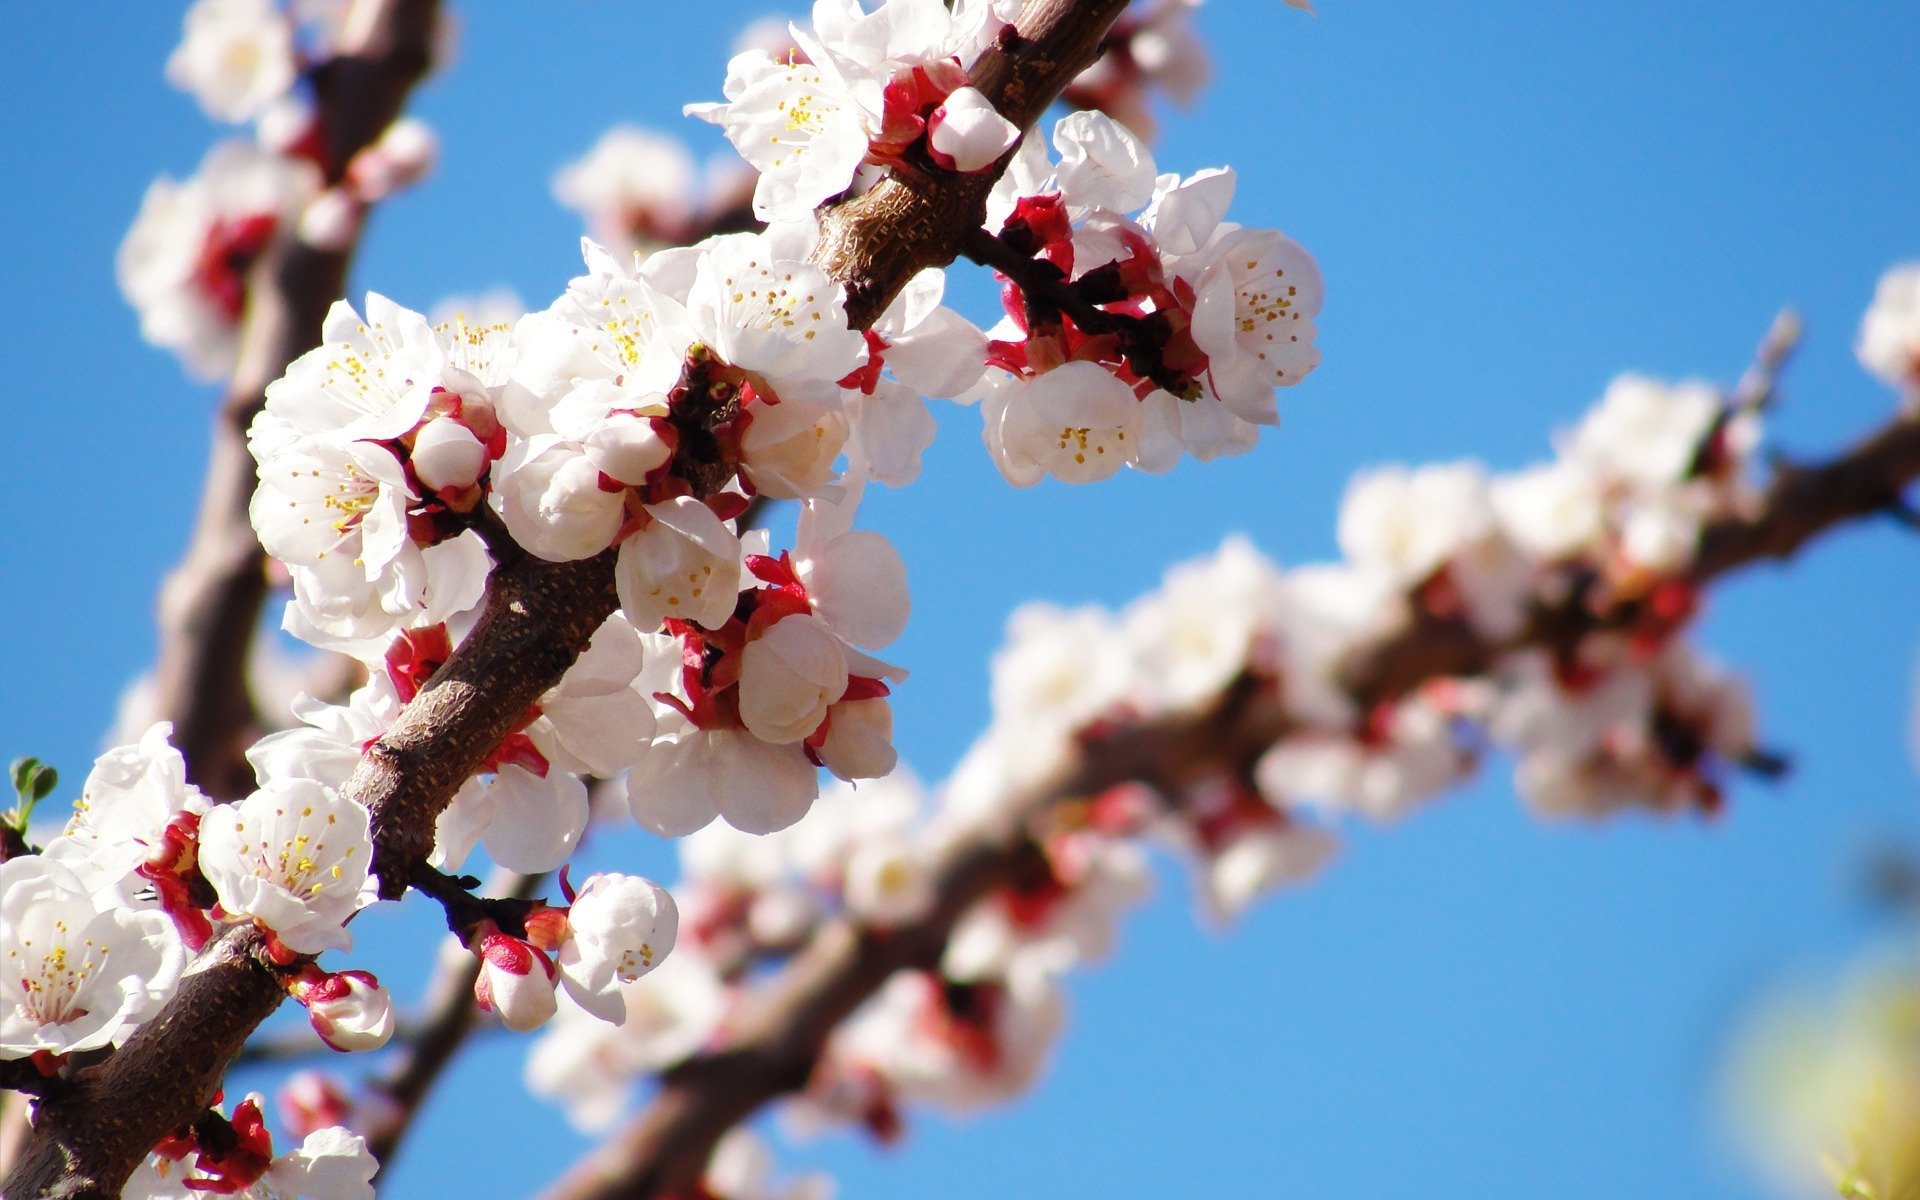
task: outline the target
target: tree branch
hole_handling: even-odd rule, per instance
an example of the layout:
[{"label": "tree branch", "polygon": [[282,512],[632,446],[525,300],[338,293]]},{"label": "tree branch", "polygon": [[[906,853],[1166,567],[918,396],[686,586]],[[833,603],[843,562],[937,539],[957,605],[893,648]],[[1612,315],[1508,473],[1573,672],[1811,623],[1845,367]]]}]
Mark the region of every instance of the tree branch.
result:
[{"label": "tree branch", "polygon": [[[353,249],[321,250],[308,245],[290,228],[282,230],[251,271],[235,372],[214,423],[201,504],[188,551],[163,585],[159,603],[160,645],[154,700],[158,718],[174,723],[174,742],[186,760],[189,778],[217,799],[235,799],[253,789],[253,773],[243,757],[257,727],[246,680],[248,649],[268,594],[267,563],[247,513],[257,475],[246,442],[247,429],[264,403],[264,390],[293,360],[319,344],[322,323],[329,306],[342,295]],[[439,0],[360,0],[348,16],[332,58],[313,69],[324,173],[329,183],[338,182],[352,158],[396,120],[411,89],[425,73]]]},{"label": "tree branch", "polygon": [[[370,807],[374,820],[375,866],[388,899],[404,893],[409,869],[430,852],[435,818],[534,701],[557,683],[616,605],[611,552],[575,563],[529,561],[495,572],[479,625],[366,755],[342,791]],[[6,1183],[8,1197],[112,1197],[158,1139],[187,1122],[211,1100],[227,1062],[279,1002],[281,989],[257,957],[262,938],[250,927],[227,933],[218,944],[219,963],[194,975],[167,1006],[106,1063],[77,1075],[71,1095],[42,1106],[21,1163]],[[996,171],[883,180],[868,192],[824,213],[819,262],[849,290],[849,316],[856,328],[868,328],[915,272],[951,262],[963,231],[980,226]],[[972,67],[974,83],[1016,126],[1028,127],[1096,54],[1103,34],[1125,5],[1125,0],[1027,0],[1011,34]],[[213,620],[198,627],[204,638],[235,629]],[[204,657],[198,666],[215,684],[227,677]],[[235,469],[221,478],[234,491],[241,473]],[[204,614],[224,611],[214,603],[191,610]],[[221,578],[243,593],[231,572]]]},{"label": "tree branch", "polygon": [[[899,969],[937,970],[956,919],[995,887],[1019,878],[1022,864],[1043,851],[1025,830],[1045,826],[1045,810],[1128,783],[1143,783],[1173,797],[1187,784],[1224,771],[1240,775],[1295,725],[1273,691],[1243,679],[1210,712],[1125,726],[1083,742],[1069,765],[1007,806],[1027,816],[1010,835],[982,834],[952,843],[935,872],[935,903],[927,916],[905,927],[875,931],[843,916],[824,926],[773,980],[756,994],[724,1043],[667,1071],[655,1100],[624,1131],[582,1159],[545,1196],[545,1200],[627,1200],[691,1193],[720,1137],[772,1100],[805,1087],[829,1035]],[[1901,417],[1818,468],[1783,470],[1757,515],[1708,528],[1692,578],[1700,585],[1759,560],[1786,557],[1819,533],[1883,509],[1920,475],[1920,417]],[[1466,625],[1420,624],[1374,648],[1345,672],[1359,696],[1396,696],[1429,679],[1482,672],[1507,651],[1568,632],[1541,614],[1516,641],[1497,645],[1476,637]]]}]

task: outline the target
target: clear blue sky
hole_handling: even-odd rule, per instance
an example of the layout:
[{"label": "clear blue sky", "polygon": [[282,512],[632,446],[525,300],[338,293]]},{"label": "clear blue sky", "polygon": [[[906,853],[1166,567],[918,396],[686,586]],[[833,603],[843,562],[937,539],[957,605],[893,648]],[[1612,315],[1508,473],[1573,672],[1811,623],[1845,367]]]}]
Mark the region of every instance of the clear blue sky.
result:
[{"label": "clear blue sky", "polygon": [[[1787,451],[1825,451],[1884,416],[1891,397],[1852,363],[1852,333],[1881,268],[1920,255],[1919,11],[1913,5],[1734,0],[1661,6],[1498,0],[1475,4],[1326,0],[1312,19],[1270,0],[1215,0],[1201,16],[1220,74],[1194,114],[1168,121],[1161,163],[1185,170],[1229,161],[1242,171],[1238,220],[1282,226],[1316,253],[1328,279],[1321,371],[1283,398],[1284,428],[1245,459],[1082,489],[1008,490],[984,459],[975,413],[949,411],[920,485],[872,500],[866,518],[899,540],[911,570],[918,612],[897,656],[916,673],[900,694],[900,742],[923,775],[942,775],[985,715],[985,659],[1010,608],[1027,597],[1118,603],[1236,529],[1288,563],[1327,557],[1342,483],[1360,465],[1477,455],[1502,468],[1535,459],[1621,369],[1732,380],[1779,305],[1798,305],[1810,330],[1774,430]],[[1729,1200],[1760,1195],[1718,1133],[1710,1099],[1724,1030],[1757,988],[1786,968],[1843,957],[1873,932],[1851,881],[1862,852],[1884,837],[1920,842],[1920,791],[1904,748],[1920,623],[1920,543],[1883,524],[1833,537],[1787,570],[1755,570],[1715,594],[1702,641],[1752,674],[1768,733],[1798,764],[1781,786],[1740,786],[1723,822],[1542,829],[1520,812],[1501,771],[1396,828],[1361,832],[1321,885],[1265,905],[1225,938],[1200,933],[1171,873],[1111,964],[1076,981],[1072,1032],[1038,1092],[1015,1108],[962,1125],[924,1118],[898,1153],[841,1138],[782,1157],[835,1170],[848,1197],[1273,1195],[1515,1200],[1554,1196]],[[112,254],[152,175],[190,171],[215,133],[160,77],[179,4],[6,5],[0,15],[1,410],[7,416],[0,750],[49,757],[77,784],[124,683],[151,659],[155,585],[185,543],[214,396],[140,341],[112,281]],[[440,173],[380,213],[354,281],[423,308],[445,294],[507,284],[542,305],[575,269],[576,221],[548,198],[550,174],[618,119],[676,128],[711,149],[712,132],[676,116],[683,101],[718,97],[730,31],[760,9],[629,0],[460,3],[462,55],[417,105],[445,141]],[[513,1196],[531,1190],[584,1145],[517,1085],[521,1044],[500,1037],[462,1065],[393,1181],[391,1196]],[[372,963],[409,995],[434,914],[420,906],[358,925]],[[599,848],[648,865],[665,856],[636,837]]]}]

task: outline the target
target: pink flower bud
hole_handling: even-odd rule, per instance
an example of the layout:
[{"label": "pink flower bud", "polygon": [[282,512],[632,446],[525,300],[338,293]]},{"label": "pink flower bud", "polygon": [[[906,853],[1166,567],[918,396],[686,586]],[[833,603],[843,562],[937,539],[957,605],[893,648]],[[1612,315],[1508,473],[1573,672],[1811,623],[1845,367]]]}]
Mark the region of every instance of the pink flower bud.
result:
[{"label": "pink flower bud", "polygon": [[530,910],[524,921],[529,941],[535,946],[548,951],[557,951],[571,937],[568,910],[541,905]]},{"label": "pink flower bud", "polygon": [[474,989],[477,1003],[485,1010],[496,1012],[508,1028],[519,1033],[535,1029],[553,1016],[556,1010],[556,968],[547,954],[527,941],[494,931],[480,937],[475,953],[482,959],[482,971]]},{"label": "pink flower bud", "polygon": [[373,1050],[385,1045],[394,1031],[394,1018],[390,994],[372,974],[357,970],[330,974],[314,969],[302,975],[290,989],[295,999],[307,1007],[313,1028],[330,1047],[343,1052]]},{"label": "pink flower bud", "polygon": [[427,421],[417,432],[410,457],[416,474],[424,486],[436,492],[449,488],[466,488],[476,483],[488,464],[489,458],[486,446],[467,426],[453,419],[442,417]]}]

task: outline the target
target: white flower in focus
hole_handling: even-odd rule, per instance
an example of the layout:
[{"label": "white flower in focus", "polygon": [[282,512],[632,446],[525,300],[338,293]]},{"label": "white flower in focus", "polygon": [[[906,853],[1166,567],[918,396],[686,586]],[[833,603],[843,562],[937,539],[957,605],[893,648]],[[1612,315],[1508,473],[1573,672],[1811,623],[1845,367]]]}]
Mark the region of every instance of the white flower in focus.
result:
[{"label": "white flower in focus", "polygon": [[847,690],[848,666],[843,644],[822,619],[807,612],[784,617],[748,643],[743,653],[739,688],[741,721],[760,740],[776,743],[794,743],[808,737],[826,716],[827,708]]},{"label": "white flower in focus", "polygon": [[403,706],[383,676],[375,675],[372,681],[356,690],[345,705],[330,705],[302,694],[293,704],[292,713],[302,724],[261,738],[245,754],[262,786],[279,779],[300,778],[315,780],[336,791],[345,784],[360,761],[364,747],[383,734],[397,717]]},{"label": "white flower in focus", "polygon": [[138,868],[166,850],[167,830],[177,817],[203,815],[210,805],[204,793],[186,781],[185,759],[170,744],[172,725],[163,721],[148,728],[137,744],[110,749],[97,758],[63,833],[46,845],[46,857],[70,869],[90,893],[112,887],[128,900],[147,884],[136,875]]},{"label": "white flower in focus", "polygon": [[628,776],[628,798],[634,817],[641,825],[663,837],[679,837],[706,826],[717,814],[743,832],[767,834],[788,827],[805,815],[818,793],[818,773],[799,745],[767,743],[744,731],[687,729],[657,739]]},{"label": "white flower in focus", "polygon": [[380,1048],[391,1038],[395,1025],[391,994],[369,973],[355,970],[329,974],[315,970],[312,978],[301,978],[290,988],[295,999],[307,1007],[311,1024],[323,1041],[334,1050],[345,1052],[369,1051]]},{"label": "white flower in focus", "polygon": [[562,945],[557,958],[561,979],[573,1001],[600,1018],[619,1025],[627,1018],[621,984],[634,982],[657,967],[672,950],[677,934],[678,914],[672,895],[656,884],[638,876],[604,873],[591,876],[578,892],[566,916],[571,935]]},{"label": "white flower in focus", "polygon": [[312,780],[277,779],[237,804],[216,806],[202,819],[199,864],[226,913],[234,918],[253,918],[295,953],[309,954],[352,946],[344,923],[361,905],[371,857],[370,818],[364,805]]},{"label": "white flower in focus", "polygon": [[[1196,293],[1191,332],[1196,344],[1209,355],[1208,386],[1238,415],[1257,424],[1271,424],[1272,388],[1296,385],[1320,363],[1315,322],[1324,301],[1324,284],[1316,262],[1304,248],[1278,231],[1240,228],[1222,224],[1200,252],[1174,266],[1177,274],[1191,283]],[[1181,208],[1193,205],[1170,204],[1167,221]],[[1198,218],[1189,212],[1181,217],[1190,224]]]},{"label": "white flower in focus", "polygon": [[583,237],[581,245],[587,273],[570,280],[566,292],[545,310],[524,316],[512,332],[519,353],[503,401],[502,418],[514,433],[527,438],[554,432],[549,412],[580,386],[593,384],[633,398],[632,404],[613,404],[608,407],[645,407],[666,393],[679,379],[689,348],[696,339],[680,303],[628,269],[598,244]]},{"label": "white flower in focus", "polygon": [[1899,265],[1886,272],[1878,283],[1873,301],[1862,319],[1855,351],[1864,367],[1897,388],[1913,391],[1920,388],[1920,262]]},{"label": "white flower in focus", "polygon": [[779,404],[752,406],[751,421],[741,439],[741,471],[758,492],[777,499],[796,499],[820,493],[833,479],[832,467],[848,437],[848,423],[837,402],[825,403],[790,397]]},{"label": "white flower in focus", "polygon": [[311,645],[366,661],[378,658],[395,632],[439,624],[475,609],[481,601],[492,561],[477,533],[470,531],[425,548],[405,541],[379,581],[368,581],[364,564],[340,553],[328,553],[312,566],[289,567],[294,595],[283,616],[282,629]]},{"label": "white flower in focus", "polygon": [[7,931],[0,945],[0,1059],[18,1059],[38,1053],[67,1054],[120,1043],[136,1024],[153,1014],[171,993],[180,976],[185,955],[169,921],[162,914],[100,906],[74,872],[42,855],[21,855],[0,864],[0,927]]},{"label": "white flower in focus", "polygon": [[952,92],[928,120],[929,144],[936,162],[962,173],[978,172],[992,166],[1020,135],[1019,129],[1001,115],[981,92],[972,87],[962,87]]},{"label": "white flower in focus", "polygon": [[615,581],[624,614],[637,631],[653,632],[669,617],[691,621],[708,629],[717,629],[729,619],[737,602],[742,544],[732,529],[701,502],[684,496],[645,506],[650,521],[621,543],[615,569]]},{"label": "white flower in focus", "polygon": [[250,503],[249,517],[267,552],[290,567],[317,568],[330,556],[347,561],[364,583],[362,590],[378,587],[410,541],[407,526],[408,508],[419,499],[412,494],[403,465],[389,450],[372,442],[313,436],[275,450],[259,462],[259,484]]},{"label": "white flower in focus", "polygon": [[338,1127],[325,1127],[308,1134],[296,1150],[276,1157],[258,1182],[241,1195],[267,1200],[279,1200],[286,1197],[310,1197],[314,1200],[374,1200],[372,1178],[378,1167],[363,1137]]},{"label": "white flower in focus", "polygon": [[185,16],[183,38],[166,63],[166,79],[175,87],[194,96],[210,116],[227,122],[243,122],[261,114],[267,107],[290,91],[298,73],[292,23],[274,0],[196,0]]},{"label": "white flower in focus", "polygon": [[1143,142],[1123,125],[1104,113],[1080,110],[1057,121],[1051,139],[1061,159],[1057,170],[1060,192],[1070,205],[1080,209],[1104,209],[1114,213],[1133,213],[1145,208],[1154,197],[1157,174],[1153,157]]},{"label": "white flower in focus", "polygon": [[685,308],[697,336],[722,361],[749,374],[782,400],[810,394],[826,401],[838,396],[832,385],[862,364],[867,353],[864,335],[850,328],[845,309],[846,289],[817,265],[785,255],[782,241],[767,234],[733,234],[709,239],[702,247]]},{"label": "white flower in focus", "polygon": [[829,726],[827,736],[817,750],[821,763],[841,780],[864,780],[884,777],[898,764],[898,754],[893,742],[893,718],[890,705],[884,697],[836,702],[828,711]]},{"label": "white flower in focus", "polygon": [[1029,381],[1009,377],[990,389],[982,405],[987,447],[1004,477],[1016,487],[1032,486],[1049,474],[1068,483],[1087,483],[1109,478],[1135,458],[1139,445],[1140,404],[1131,388],[1097,363],[1072,360]]},{"label": "white flower in focus", "polygon": [[750,50],[730,60],[724,90],[728,102],[686,105],[685,114],[720,125],[741,156],[759,172],[753,200],[754,215],[765,222],[803,216],[848,186],[868,152],[868,117],[858,102],[812,63],[777,61],[763,51]]},{"label": "white flower in focus", "polygon": [[552,561],[571,561],[589,557],[611,546],[625,518],[624,494],[601,487],[602,469],[580,448],[550,435],[512,442],[494,470],[491,500],[516,542],[536,556]]},{"label": "white flower in focus", "polygon": [[282,377],[267,387],[265,407],[249,429],[249,448],[263,462],[282,448],[318,433],[340,440],[387,441],[399,438],[419,425],[447,366],[448,350],[424,316],[375,293],[366,294],[364,319],[346,300],[334,301],[323,323],[321,344],[294,361]]}]

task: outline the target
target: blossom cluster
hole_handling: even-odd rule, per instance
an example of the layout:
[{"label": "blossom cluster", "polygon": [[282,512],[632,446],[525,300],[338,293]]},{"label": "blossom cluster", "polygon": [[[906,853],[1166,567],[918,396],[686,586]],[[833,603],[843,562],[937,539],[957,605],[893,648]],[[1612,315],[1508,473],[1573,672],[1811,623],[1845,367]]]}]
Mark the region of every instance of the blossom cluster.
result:
[{"label": "blossom cluster", "polygon": [[183,181],[163,176],[152,183],[118,253],[117,272],[122,292],[138,313],[143,338],[176,354],[197,379],[223,378],[233,371],[252,270],[274,241],[296,238],[320,250],[341,250],[351,242],[369,205],[426,175],[437,153],[433,133],[418,119],[400,118],[345,162],[333,162],[309,80],[340,37],[346,6],[341,0],[289,3],[278,0],[196,0],[185,16],[183,38],[166,64],[168,82],[193,96],[215,121],[252,125],[251,133],[223,140],[209,150],[195,173]]},{"label": "blossom cluster", "polygon": [[[629,985],[628,1006],[649,1016],[617,1030],[564,1010],[529,1058],[528,1082],[589,1130],[612,1122],[639,1076],[667,1068],[713,1043],[760,980],[756,968],[792,953],[832,919],[883,932],[928,918],[956,848],[1018,840],[1001,883],[955,923],[936,966],[899,972],[830,1037],[803,1093],[787,1107],[797,1130],[848,1123],[892,1139],[914,1106],[966,1111],[1009,1100],[1033,1084],[1064,1024],[1064,973],[1108,954],[1125,913],[1147,892],[1146,848],[1156,842],[1193,861],[1203,912],[1228,920],[1265,892],[1309,878],[1337,851],[1336,817],[1394,820],[1470,774],[1496,745],[1514,754],[1519,791],[1546,817],[1718,811],[1729,770],[1767,767],[1744,686],[1682,640],[1699,603],[1693,561],[1706,525],[1755,512],[1759,412],[1743,396],[1627,375],[1560,441],[1554,461],[1497,476],[1469,463],[1370,472],[1356,479],[1340,512],[1341,562],[1280,570],[1240,539],[1170,572],[1161,588],[1117,613],[1036,605],[1017,612],[993,672],[994,722],[933,799],[907,772],[824,796],[803,822],[758,838],[716,824],[682,842],[682,938],[674,966]],[[1180,773],[1072,797],[1056,790],[1085,756],[1198,722],[1257,730],[1265,746],[1183,759]],[[1394,690],[1369,682],[1363,666],[1441,626],[1482,648],[1477,665]]]}]

